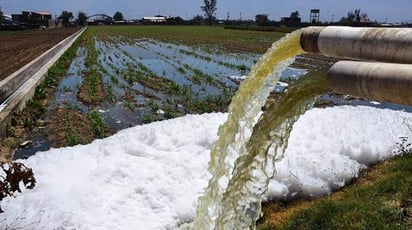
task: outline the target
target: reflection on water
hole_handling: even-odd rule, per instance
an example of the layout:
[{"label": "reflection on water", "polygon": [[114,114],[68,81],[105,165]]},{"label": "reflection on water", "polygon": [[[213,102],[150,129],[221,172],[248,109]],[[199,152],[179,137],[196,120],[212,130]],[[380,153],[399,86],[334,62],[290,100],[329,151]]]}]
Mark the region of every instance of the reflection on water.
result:
[{"label": "reflection on water", "polygon": [[[99,54],[98,61],[100,66],[99,71],[102,75],[106,93],[109,93],[111,98],[98,106],[98,110],[110,127],[117,130],[143,123],[147,116],[158,117],[158,110],[171,111],[182,114],[191,112],[185,106],[185,102],[193,100],[208,100],[218,97],[225,97],[232,94],[236,91],[240,81],[232,78],[234,76],[242,76],[249,73],[249,69],[258,58],[259,54],[243,53],[225,53],[219,50],[208,50],[146,39],[124,42],[119,36],[104,40],[100,38],[95,38],[95,47]],[[84,112],[92,110],[77,100],[77,94],[83,79],[81,74],[85,69],[84,62],[87,55],[87,48],[81,47],[67,74],[59,85],[55,100],[55,107],[70,104]],[[164,78],[174,82],[182,95],[169,94],[167,89],[144,85],[132,79],[137,77],[150,78]],[[282,75],[282,79],[290,81],[303,75],[308,71],[289,67]],[[277,86],[276,90],[281,93],[287,84]]]},{"label": "reflection on water", "polygon": [[51,142],[46,138],[40,134],[36,134],[33,139],[28,142],[26,146],[20,146],[15,152],[13,156],[13,160],[20,159],[25,159],[39,151],[46,151],[50,149],[51,147]]},{"label": "reflection on water", "polygon": [[85,59],[87,55],[87,50],[83,47],[78,48],[76,54],[76,58],[72,62],[66,74],[62,79],[58,85],[54,100],[51,103],[50,109],[62,107],[69,105],[86,113],[88,111],[88,107],[84,105],[78,101],[77,97],[83,78],[82,73],[86,70],[85,63]]}]

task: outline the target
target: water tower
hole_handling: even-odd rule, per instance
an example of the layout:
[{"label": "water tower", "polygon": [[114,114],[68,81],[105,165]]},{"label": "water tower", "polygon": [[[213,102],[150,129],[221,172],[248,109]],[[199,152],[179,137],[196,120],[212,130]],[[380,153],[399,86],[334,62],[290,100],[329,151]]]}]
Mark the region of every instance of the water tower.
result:
[{"label": "water tower", "polygon": [[320,9],[311,9],[310,14],[310,23],[315,24],[319,23],[320,13]]}]

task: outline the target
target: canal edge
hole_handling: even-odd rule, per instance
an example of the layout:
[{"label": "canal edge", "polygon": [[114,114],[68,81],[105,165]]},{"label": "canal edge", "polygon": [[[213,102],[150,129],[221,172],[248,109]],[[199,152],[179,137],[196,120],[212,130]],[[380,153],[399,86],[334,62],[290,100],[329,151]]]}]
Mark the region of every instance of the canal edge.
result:
[{"label": "canal edge", "polygon": [[[52,67],[59,59],[83,33],[88,28],[85,27],[63,40],[47,51],[9,76],[7,78],[0,82],[0,90],[11,90],[15,92],[6,92],[10,95],[5,99],[0,106],[0,137],[2,138],[6,136],[7,132],[7,125],[10,124],[11,118],[14,112],[23,110],[26,106],[26,102],[34,96],[35,89],[41,82],[47,74],[50,67]],[[9,89],[12,87],[7,87],[8,84],[18,84],[27,72],[29,72],[30,77],[26,78],[16,89]]]}]

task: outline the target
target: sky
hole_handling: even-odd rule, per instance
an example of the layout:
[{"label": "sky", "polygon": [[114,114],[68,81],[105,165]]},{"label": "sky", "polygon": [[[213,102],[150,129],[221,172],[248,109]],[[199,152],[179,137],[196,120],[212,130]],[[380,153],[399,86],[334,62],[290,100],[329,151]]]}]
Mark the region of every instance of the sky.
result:
[{"label": "sky", "polygon": [[[182,223],[189,222],[194,219],[198,199],[211,176],[207,170],[212,145],[216,141],[218,127],[228,118],[226,113],[212,113],[199,115],[187,115],[183,117],[137,126],[120,131],[113,136],[84,145],[52,149],[46,152],[39,152],[22,163],[32,168],[37,181],[35,188],[4,199],[0,204],[5,212],[1,214],[0,229],[77,229],[82,230],[131,229],[172,229]],[[332,191],[341,188],[367,166],[394,156],[398,147],[399,137],[412,138],[412,113],[362,106],[337,106],[328,108],[318,108],[307,111],[294,125],[284,157],[275,164],[276,174],[270,181],[268,198],[288,198],[296,196],[316,196],[328,194]]]},{"label": "sky", "polygon": [[[352,11],[359,8],[363,12],[367,13],[369,17],[372,21],[385,22],[401,22],[412,20],[412,15],[409,13],[412,8],[412,1],[408,0],[398,0],[394,1],[380,0],[312,0],[310,1],[300,0],[217,0],[217,8],[216,17],[226,19],[228,14],[230,19],[254,19],[257,14],[268,14],[270,20],[280,20],[280,17],[289,16],[291,12],[299,11],[303,21],[309,21],[310,9],[315,8],[320,9],[320,21],[336,21],[347,14],[348,11]],[[116,11],[122,12],[126,19],[139,19],[145,16],[153,16],[159,14],[167,16],[179,16],[185,19],[190,19],[197,15],[204,15],[200,8],[203,4],[203,0],[115,0],[73,0],[67,1],[45,0],[38,0],[34,1],[26,0],[0,0],[0,6],[5,14],[19,13],[23,10],[32,11],[48,11],[54,14],[59,15],[64,9],[73,12],[76,16],[79,11],[82,11],[89,15],[104,13],[112,17]]]}]

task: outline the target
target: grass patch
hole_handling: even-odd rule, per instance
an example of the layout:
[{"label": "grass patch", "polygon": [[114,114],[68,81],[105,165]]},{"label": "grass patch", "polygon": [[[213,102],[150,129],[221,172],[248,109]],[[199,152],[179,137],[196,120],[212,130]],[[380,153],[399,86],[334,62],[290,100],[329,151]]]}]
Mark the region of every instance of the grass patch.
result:
[{"label": "grass patch", "polygon": [[[290,203],[285,203],[277,202],[264,204],[263,212],[266,213],[260,223],[258,229],[412,229],[412,151],[409,145],[402,138],[398,145],[399,149],[403,149],[403,155],[388,161],[380,163],[364,171],[359,178],[354,181],[354,183],[335,193],[330,196],[311,201],[298,200]],[[275,216],[283,216],[281,220]]]},{"label": "grass patch", "polygon": [[102,75],[100,71],[102,69],[99,63],[97,62],[98,58],[98,52],[95,47],[95,41],[92,33],[88,30],[81,36],[86,46],[88,55],[85,61],[85,65],[87,68],[83,75],[84,80],[79,92],[78,96],[79,100],[87,104],[98,104],[105,100],[106,96],[104,90],[104,85],[102,79]]},{"label": "grass patch", "polygon": [[91,128],[96,137],[100,138],[104,138],[105,137],[105,133],[106,125],[103,118],[100,114],[100,113],[96,111],[92,111],[89,115],[89,118],[91,122]]},{"label": "grass patch", "polygon": [[[76,145],[80,143],[80,139],[73,131],[72,117],[70,115],[68,111],[64,116],[63,119],[64,123],[66,127],[65,138],[68,145],[68,146],[72,146]],[[71,109],[70,107],[69,110]]]},{"label": "grass patch", "polygon": [[191,46],[213,46],[222,48],[234,52],[241,52],[264,53],[273,42],[284,36],[287,31],[280,31],[265,32],[253,30],[238,30],[228,29],[218,26],[157,26],[119,26],[115,27],[111,26],[88,27],[91,32],[98,30],[102,35],[116,33],[126,37],[143,38],[150,38],[166,42],[174,42]]},{"label": "grass patch", "polygon": [[24,32],[23,30],[9,31],[2,31],[1,29],[0,34],[0,36],[4,36],[13,35],[24,33]]}]

